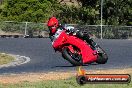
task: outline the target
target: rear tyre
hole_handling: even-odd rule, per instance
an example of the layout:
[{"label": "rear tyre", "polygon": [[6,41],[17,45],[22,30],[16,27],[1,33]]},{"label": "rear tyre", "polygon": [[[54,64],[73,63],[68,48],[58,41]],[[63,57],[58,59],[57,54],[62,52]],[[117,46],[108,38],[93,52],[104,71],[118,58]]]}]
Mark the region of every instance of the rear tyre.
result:
[{"label": "rear tyre", "polygon": [[82,65],[82,56],[76,53],[72,53],[68,48],[64,48],[62,51],[62,55],[64,59],[68,60],[72,65],[77,66]]},{"label": "rear tyre", "polygon": [[104,64],[107,63],[108,57],[104,50],[99,46],[99,48],[98,46],[99,50],[98,57],[96,63],[100,64]]},{"label": "rear tyre", "polygon": [[98,57],[96,63],[100,64],[104,64],[107,63],[108,57],[106,54],[100,53],[99,52]]}]

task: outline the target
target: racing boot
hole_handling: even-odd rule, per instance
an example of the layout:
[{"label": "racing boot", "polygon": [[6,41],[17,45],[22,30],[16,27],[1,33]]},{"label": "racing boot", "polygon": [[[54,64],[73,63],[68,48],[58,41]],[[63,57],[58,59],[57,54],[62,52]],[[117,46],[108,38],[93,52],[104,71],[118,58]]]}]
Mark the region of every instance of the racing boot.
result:
[{"label": "racing boot", "polygon": [[90,47],[91,45],[93,49],[95,45],[94,41],[90,38],[90,37],[88,32],[84,30],[78,30],[76,33],[76,35],[80,38],[84,40],[89,44],[90,44]]}]

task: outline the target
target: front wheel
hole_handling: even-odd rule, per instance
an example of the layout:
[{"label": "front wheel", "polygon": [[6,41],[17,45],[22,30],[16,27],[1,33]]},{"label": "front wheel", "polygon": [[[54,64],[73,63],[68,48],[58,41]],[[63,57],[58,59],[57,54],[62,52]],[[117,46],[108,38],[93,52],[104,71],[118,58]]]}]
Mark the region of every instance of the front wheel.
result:
[{"label": "front wheel", "polygon": [[[77,53],[72,53],[67,47],[62,50],[62,54],[63,58],[69,61],[72,65],[77,66],[82,65],[82,56],[81,55]],[[76,51],[76,50],[75,49],[75,51]]]}]

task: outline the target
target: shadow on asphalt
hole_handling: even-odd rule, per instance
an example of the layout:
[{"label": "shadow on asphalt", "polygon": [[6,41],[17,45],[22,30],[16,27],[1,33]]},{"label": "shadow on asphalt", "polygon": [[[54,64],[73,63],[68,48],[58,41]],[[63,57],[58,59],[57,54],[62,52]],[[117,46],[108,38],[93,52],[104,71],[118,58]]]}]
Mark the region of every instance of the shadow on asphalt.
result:
[{"label": "shadow on asphalt", "polygon": [[[78,66],[70,65],[64,65],[60,66],[56,66],[52,68],[54,68],[67,67],[68,68],[72,67],[76,67]],[[92,64],[88,64],[82,65],[83,67],[91,65],[100,65],[96,63],[90,63]]]}]

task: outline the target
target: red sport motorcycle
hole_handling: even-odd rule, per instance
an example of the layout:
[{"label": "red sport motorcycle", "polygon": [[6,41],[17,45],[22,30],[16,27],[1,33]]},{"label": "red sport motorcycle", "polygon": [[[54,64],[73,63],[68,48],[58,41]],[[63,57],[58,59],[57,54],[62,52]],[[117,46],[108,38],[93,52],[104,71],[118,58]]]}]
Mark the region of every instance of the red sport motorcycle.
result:
[{"label": "red sport motorcycle", "polygon": [[76,32],[76,34],[75,36],[73,32],[66,31],[68,30],[58,29],[53,38],[53,40],[52,45],[55,50],[56,51],[57,51],[61,52],[64,59],[68,60],[71,64],[75,66],[88,64],[91,63],[95,62],[99,64],[105,64],[107,62],[108,58],[108,57],[104,50],[96,43],[91,39],[88,39],[91,41],[89,42],[82,38],[83,32]]}]

